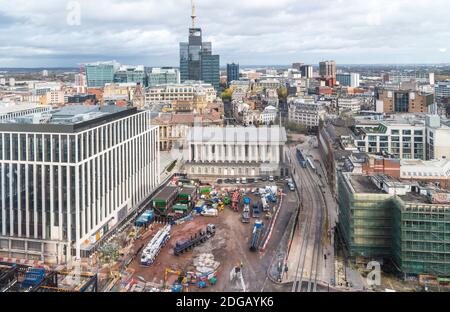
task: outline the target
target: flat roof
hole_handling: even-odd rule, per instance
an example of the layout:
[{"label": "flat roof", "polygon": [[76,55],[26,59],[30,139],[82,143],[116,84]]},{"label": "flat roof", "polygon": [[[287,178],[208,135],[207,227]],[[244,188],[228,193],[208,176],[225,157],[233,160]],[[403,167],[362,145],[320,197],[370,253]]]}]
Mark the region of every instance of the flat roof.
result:
[{"label": "flat roof", "polygon": [[70,105],[44,112],[29,114],[0,122],[0,132],[27,132],[50,133],[76,133],[111,121],[129,116],[138,112],[137,108],[121,107],[110,105],[104,106],[94,105],[90,106],[84,105]]},{"label": "flat roof", "polygon": [[351,184],[355,190],[356,193],[368,193],[385,194],[385,192],[384,192],[377,187],[368,176],[358,175],[352,175],[348,177]]},{"label": "flat roof", "polygon": [[193,127],[188,136],[188,141],[193,142],[205,143],[212,142],[223,142],[246,143],[251,142],[284,144],[287,140],[286,131],[284,127],[274,126],[272,127],[222,127]]},{"label": "flat roof", "polygon": [[170,185],[165,187],[152,198],[153,202],[155,200],[166,200],[170,198],[172,196],[177,193],[178,189],[178,187],[176,186],[170,186]]},{"label": "flat roof", "polygon": [[413,192],[409,192],[405,195],[398,196],[405,202],[410,203],[425,203],[430,204],[430,201],[428,197],[424,195],[422,195],[418,193]]},{"label": "flat roof", "polygon": [[49,106],[45,106],[39,105],[32,103],[27,103],[19,104],[4,102],[0,102],[0,115],[4,115],[17,112],[24,111],[32,109],[41,108],[52,108]]}]

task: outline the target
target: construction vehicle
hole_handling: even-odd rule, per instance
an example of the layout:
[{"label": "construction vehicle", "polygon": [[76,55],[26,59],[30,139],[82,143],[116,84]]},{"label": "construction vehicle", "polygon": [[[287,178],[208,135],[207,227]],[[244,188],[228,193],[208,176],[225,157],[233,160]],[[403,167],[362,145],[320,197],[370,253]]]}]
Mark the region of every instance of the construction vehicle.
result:
[{"label": "construction vehicle", "polygon": [[233,193],[232,198],[232,209],[237,212],[239,211],[239,207],[238,207],[240,196],[240,192],[237,190]]},{"label": "construction vehicle", "polygon": [[261,216],[260,204],[259,203],[255,201],[252,208],[252,214],[253,218],[260,218]]},{"label": "construction vehicle", "polygon": [[241,219],[242,223],[250,223],[250,212],[248,211],[243,211]]},{"label": "construction vehicle", "polygon": [[135,222],[135,226],[140,227],[145,227],[149,225],[153,220],[155,215],[153,210],[146,210],[142,215],[138,217],[138,218]]},{"label": "construction vehicle", "polygon": [[27,288],[35,286],[39,284],[45,279],[46,273],[46,272],[44,268],[29,268],[25,274],[25,278],[23,282],[22,281],[22,286],[23,288]]},{"label": "construction vehicle", "polygon": [[148,266],[152,265],[156,258],[159,254],[161,250],[167,243],[170,238],[170,234],[171,226],[167,225],[159,231],[151,240],[143,250],[140,263],[144,266]]},{"label": "construction vehicle", "polygon": [[178,270],[174,270],[169,268],[166,268],[164,272],[164,284],[162,285],[166,286],[168,276],[170,275],[168,274],[172,274],[178,276],[178,278],[180,278],[182,274],[182,272]]},{"label": "construction vehicle", "polygon": [[260,244],[261,239],[262,237],[263,229],[264,225],[262,221],[258,220],[259,221],[256,221],[252,231],[252,234],[250,244],[250,250],[253,251],[258,251]]},{"label": "construction vehicle", "polygon": [[206,202],[203,200],[198,200],[196,204],[194,210],[199,214],[206,209]]},{"label": "construction vehicle", "polygon": [[202,216],[209,217],[217,217],[218,215],[218,210],[214,208],[208,208],[204,210],[201,213]]},{"label": "construction vehicle", "polygon": [[178,256],[186,251],[190,250],[194,247],[199,245],[205,242],[215,234],[216,229],[214,224],[208,224],[205,231],[201,231],[193,236],[192,236],[187,240],[183,241],[179,241],[175,244],[174,251],[174,255]]},{"label": "construction vehicle", "polygon": [[266,199],[271,202],[274,203],[276,203],[277,200],[275,195],[271,192],[270,192],[266,195]]},{"label": "construction vehicle", "polygon": [[229,196],[225,196],[223,200],[223,203],[226,205],[230,205],[231,204],[231,200]]},{"label": "construction vehicle", "polygon": [[270,207],[267,201],[266,197],[263,196],[261,199],[262,207],[264,212],[266,212],[270,211]]}]

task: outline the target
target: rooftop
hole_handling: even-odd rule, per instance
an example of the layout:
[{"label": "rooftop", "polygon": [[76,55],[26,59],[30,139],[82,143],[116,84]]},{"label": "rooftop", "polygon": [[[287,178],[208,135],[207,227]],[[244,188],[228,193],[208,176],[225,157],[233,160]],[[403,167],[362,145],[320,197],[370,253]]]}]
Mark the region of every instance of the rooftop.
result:
[{"label": "rooftop", "polygon": [[81,131],[94,125],[105,123],[115,119],[131,115],[137,112],[136,108],[119,107],[112,105],[104,106],[94,105],[90,106],[84,105],[72,105],[44,112],[29,114],[0,122],[0,131],[7,132],[48,132],[71,133]]},{"label": "rooftop", "polygon": [[381,190],[374,184],[369,176],[357,175],[351,175],[350,177],[349,175],[349,180],[354,189],[356,193],[371,193],[380,194],[384,194],[386,193]]},{"label": "rooftop", "polygon": [[193,127],[188,136],[188,140],[192,142],[201,142],[203,143],[212,141],[213,142],[231,142],[238,143],[242,142],[246,143],[251,142],[283,144],[287,141],[287,137],[285,128],[276,126],[272,127],[223,127],[225,128],[217,127]]}]

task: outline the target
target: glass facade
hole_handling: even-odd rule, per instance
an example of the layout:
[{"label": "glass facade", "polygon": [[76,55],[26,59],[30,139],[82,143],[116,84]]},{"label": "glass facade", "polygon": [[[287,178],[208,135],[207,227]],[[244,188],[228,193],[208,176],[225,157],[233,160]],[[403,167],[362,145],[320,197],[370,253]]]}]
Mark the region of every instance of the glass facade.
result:
[{"label": "glass facade", "polygon": [[231,63],[233,64],[227,64],[227,80],[228,84],[232,82],[232,81],[236,81],[239,80],[239,64]]},{"label": "glass facade", "polygon": [[191,28],[189,31],[189,42],[180,43],[180,74],[181,82],[183,83],[189,80],[198,81],[203,81],[212,84],[217,92],[220,85],[220,59],[219,55],[212,55],[212,44],[209,42],[202,42],[202,32],[200,28]]},{"label": "glass facade", "polygon": [[105,86],[105,84],[114,82],[115,69],[113,64],[98,64],[94,65],[86,65],[85,69],[86,73],[87,84],[88,88],[101,88]]}]

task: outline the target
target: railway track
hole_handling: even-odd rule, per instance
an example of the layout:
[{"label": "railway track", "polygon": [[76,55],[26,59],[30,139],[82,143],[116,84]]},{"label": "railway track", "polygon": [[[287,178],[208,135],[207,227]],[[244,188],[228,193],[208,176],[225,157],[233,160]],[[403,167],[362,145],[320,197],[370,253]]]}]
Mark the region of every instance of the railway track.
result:
[{"label": "railway track", "polygon": [[[319,268],[322,251],[322,237],[323,221],[325,209],[325,204],[321,193],[318,187],[317,182],[314,178],[310,168],[301,168],[297,160],[293,155],[295,155],[295,150],[291,150],[291,156],[295,161],[295,168],[298,173],[294,177],[297,183],[302,189],[302,200],[304,204],[303,216],[305,216],[303,224],[302,239],[300,250],[292,292],[313,292],[317,291],[317,282],[319,274]],[[307,259],[308,250],[311,258]]]}]

